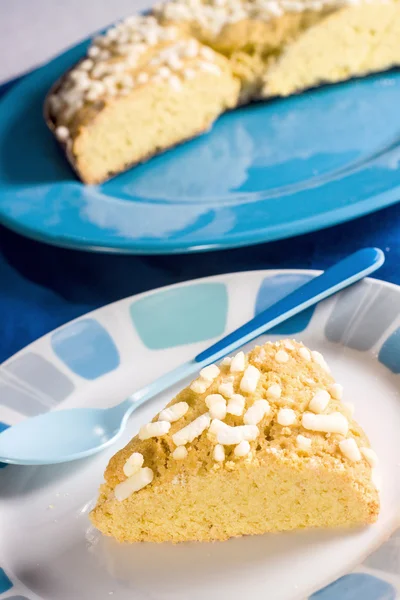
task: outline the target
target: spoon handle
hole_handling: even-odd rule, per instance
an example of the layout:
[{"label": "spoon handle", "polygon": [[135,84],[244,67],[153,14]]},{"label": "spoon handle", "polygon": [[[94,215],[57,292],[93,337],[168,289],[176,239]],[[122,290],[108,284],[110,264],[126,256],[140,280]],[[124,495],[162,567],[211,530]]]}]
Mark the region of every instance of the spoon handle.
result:
[{"label": "spoon handle", "polygon": [[352,254],[263,311],[254,318],[199,354],[195,358],[160,377],[136,392],[128,400],[129,412],[139,405],[180,381],[196,373],[205,366],[223,357],[246,343],[251,341],[268,330],[313,305],[364,278],[378,269],[385,261],[384,253],[379,248],[364,248]]}]

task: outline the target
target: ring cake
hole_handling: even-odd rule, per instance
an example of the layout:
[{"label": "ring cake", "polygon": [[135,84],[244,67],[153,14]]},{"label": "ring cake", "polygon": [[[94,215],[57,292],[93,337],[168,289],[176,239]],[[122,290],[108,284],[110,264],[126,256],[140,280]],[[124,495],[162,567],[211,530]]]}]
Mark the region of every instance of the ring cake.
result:
[{"label": "ring cake", "polygon": [[251,101],[279,96],[287,96],[324,83],[333,83],[385,70],[400,64],[400,0],[173,0],[154,8],[151,15],[130,17],[94,39],[84,59],[56,82],[45,101],[46,121],[63,147],[70,162],[80,178],[87,183],[99,183],[154,155],[208,130],[217,117],[227,110]]}]

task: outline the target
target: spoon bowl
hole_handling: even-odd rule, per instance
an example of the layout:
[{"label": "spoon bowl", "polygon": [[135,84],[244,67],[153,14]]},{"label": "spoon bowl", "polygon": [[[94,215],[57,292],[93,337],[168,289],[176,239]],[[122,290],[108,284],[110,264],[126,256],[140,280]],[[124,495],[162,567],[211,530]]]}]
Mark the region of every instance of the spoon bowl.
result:
[{"label": "spoon bowl", "polygon": [[107,447],[117,439],[123,430],[125,421],[130,416],[115,410],[119,407],[108,409],[80,408],[49,412],[26,420],[4,431],[0,436],[0,461],[12,464],[38,465],[53,464],[65,462],[65,456],[70,461],[89,456]]}]

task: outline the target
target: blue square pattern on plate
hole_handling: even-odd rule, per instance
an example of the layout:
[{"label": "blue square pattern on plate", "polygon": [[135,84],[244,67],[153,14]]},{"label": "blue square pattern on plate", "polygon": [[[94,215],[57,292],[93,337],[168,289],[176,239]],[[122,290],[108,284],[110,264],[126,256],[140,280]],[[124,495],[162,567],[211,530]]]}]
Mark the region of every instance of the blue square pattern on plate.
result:
[{"label": "blue square pattern on plate", "polygon": [[117,368],[120,362],[119,353],[117,348],[110,334],[106,330],[96,319],[90,318],[83,318],[64,327],[52,334],[51,341],[53,349],[56,355],[75,373],[86,379],[93,380]]},{"label": "blue square pattern on plate", "polygon": [[199,283],[163,290],[143,297],[133,301],[130,308],[130,314],[133,324],[143,343],[148,349],[157,350],[171,348],[176,346],[208,340],[222,335],[225,329],[228,307],[228,296],[226,286],[221,283],[211,283]]},{"label": "blue square pattern on plate", "polygon": [[11,581],[2,568],[0,568],[0,593],[3,593],[9,591],[13,586],[12,582]]},{"label": "blue square pattern on plate", "polygon": [[335,582],[311,596],[310,600],[395,600],[397,595],[394,587],[389,583],[381,579],[371,575],[363,573],[355,573],[344,576]]}]

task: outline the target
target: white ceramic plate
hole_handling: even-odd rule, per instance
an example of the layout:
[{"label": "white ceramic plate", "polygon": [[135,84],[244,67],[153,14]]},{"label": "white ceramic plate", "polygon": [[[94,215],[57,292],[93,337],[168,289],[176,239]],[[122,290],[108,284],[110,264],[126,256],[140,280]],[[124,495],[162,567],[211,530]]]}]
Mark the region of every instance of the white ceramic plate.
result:
[{"label": "white ceramic plate", "polygon": [[[315,595],[320,600],[395,600],[400,590],[400,539],[398,534],[384,545],[399,523],[400,467],[400,288],[374,280],[365,281],[280,326],[265,338],[295,337],[325,355],[338,381],[345,385],[345,399],[355,403],[357,419],[365,428],[380,458],[382,485],[382,511],[377,525],[354,531],[319,531],[240,538],[223,543],[170,545],[137,544],[132,546],[120,545],[97,534],[89,525],[88,512],[93,504],[107,460],[175,393],[175,389],[140,408],[133,416],[124,435],[114,447],[93,458],[71,464],[37,468],[8,466],[0,470],[0,597],[33,600],[210,600],[256,598],[276,600],[301,600],[359,565],[375,548],[382,547],[360,568]],[[114,303],[77,320],[35,342],[5,363],[0,371],[0,421],[9,425],[45,410],[79,406],[111,406],[148,381],[174,367],[317,273],[306,271],[262,271],[214,277],[169,287]]]}]

